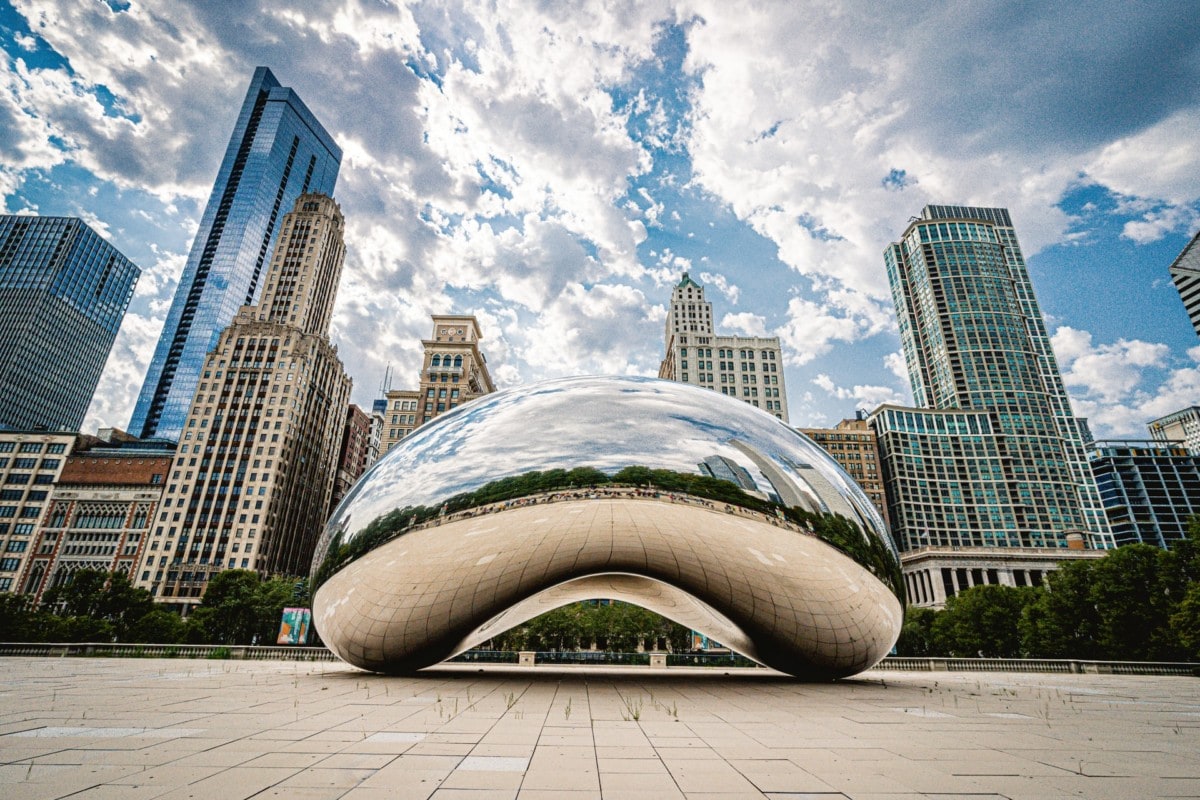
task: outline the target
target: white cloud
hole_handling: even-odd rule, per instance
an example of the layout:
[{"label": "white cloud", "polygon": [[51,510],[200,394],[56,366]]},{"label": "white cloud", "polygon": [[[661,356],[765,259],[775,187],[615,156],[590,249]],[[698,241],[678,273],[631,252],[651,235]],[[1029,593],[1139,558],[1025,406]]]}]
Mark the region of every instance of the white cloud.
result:
[{"label": "white cloud", "polygon": [[1056,331],[1051,342],[1062,364],[1064,383],[1081,391],[1085,397],[1095,397],[1108,402],[1118,402],[1141,384],[1147,368],[1164,366],[1170,350],[1165,344],[1122,340],[1112,344],[1094,345],[1090,333],[1063,326]]},{"label": "white cloud", "polygon": [[706,285],[710,285],[717,289],[726,299],[732,305],[737,305],[741,294],[739,287],[728,280],[725,275],[706,272],[700,272],[701,281]]},{"label": "white cloud", "polygon": [[1052,337],[1052,344],[1059,359],[1076,414],[1089,418],[1094,435],[1100,438],[1123,437],[1146,438],[1146,424],[1153,419],[1200,402],[1200,347],[1188,349],[1190,364],[1172,360],[1168,346],[1160,343],[1120,340],[1111,344],[1095,344],[1091,333],[1063,326]]},{"label": "white cloud", "polygon": [[718,330],[722,333],[730,332],[747,336],[764,337],[769,335],[766,328],[766,321],[763,316],[752,312],[727,313],[722,319]]},{"label": "white cloud", "polygon": [[828,375],[822,373],[813,378],[812,383],[823,389],[826,393],[840,400],[855,400],[855,408],[870,411],[885,403],[896,404],[902,404],[906,401],[904,396],[889,386],[857,384],[847,388],[838,386]]},{"label": "white cloud", "polygon": [[775,331],[780,338],[785,360],[789,364],[795,366],[803,365],[830,351],[835,342],[852,343],[862,336],[863,326],[851,317],[833,315],[828,308],[799,297],[789,300],[786,323]]}]

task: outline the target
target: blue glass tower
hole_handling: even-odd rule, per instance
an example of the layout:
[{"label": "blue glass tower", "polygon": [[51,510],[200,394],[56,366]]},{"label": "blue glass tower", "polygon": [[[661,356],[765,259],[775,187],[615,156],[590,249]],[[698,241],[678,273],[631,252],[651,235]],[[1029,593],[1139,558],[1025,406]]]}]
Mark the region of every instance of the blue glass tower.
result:
[{"label": "blue glass tower", "polygon": [[77,218],[0,215],[0,427],[26,429],[79,430],[141,271],[120,252]]},{"label": "blue glass tower", "polygon": [[178,439],[194,394],[205,357],[241,306],[256,302],[270,249],[279,222],[304,192],[333,195],[342,151],[293,90],[280,85],[269,69],[258,67],[251,82],[136,405],[129,430],[137,436]]}]

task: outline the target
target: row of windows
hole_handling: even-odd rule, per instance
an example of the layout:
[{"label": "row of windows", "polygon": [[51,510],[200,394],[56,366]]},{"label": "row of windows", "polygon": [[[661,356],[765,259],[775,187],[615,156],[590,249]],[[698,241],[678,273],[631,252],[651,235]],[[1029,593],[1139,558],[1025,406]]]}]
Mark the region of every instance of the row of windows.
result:
[{"label": "row of windows", "polygon": [[[22,442],[16,451],[20,453],[40,453],[44,450],[42,443],[36,442]],[[61,443],[52,443],[46,446],[45,452],[52,454],[63,454],[66,450],[66,445]],[[10,441],[0,441],[0,453],[13,453],[17,443]]]}]

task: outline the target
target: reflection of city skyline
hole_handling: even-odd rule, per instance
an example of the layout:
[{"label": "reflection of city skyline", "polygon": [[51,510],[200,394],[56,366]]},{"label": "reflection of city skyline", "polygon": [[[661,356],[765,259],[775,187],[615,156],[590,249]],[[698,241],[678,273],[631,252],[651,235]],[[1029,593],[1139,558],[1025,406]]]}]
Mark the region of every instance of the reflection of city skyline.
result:
[{"label": "reflection of city skyline", "polygon": [[[816,445],[773,418],[740,402],[679,383],[632,377],[562,379],[489,395],[422,426],[373,466],[336,510],[317,550],[321,559],[334,532],[341,531],[343,544],[373,520],[403,507],[438,506],[452,497],[473,491],[498,479],[530,472],[590,467],[610,476],[629,466],[643,466],[705,476],[701,463],[719,463],[741,479],[730,481],[749,492],[815,513],[835,512],[870,528],[859,509],[870,503],[864,496],[859,504],[842,496],[862,491],[850,480],[840,480],[840,467]],[[804,473],[831,473],[816,486],[796,468],[796,464],[821,465]]]}]

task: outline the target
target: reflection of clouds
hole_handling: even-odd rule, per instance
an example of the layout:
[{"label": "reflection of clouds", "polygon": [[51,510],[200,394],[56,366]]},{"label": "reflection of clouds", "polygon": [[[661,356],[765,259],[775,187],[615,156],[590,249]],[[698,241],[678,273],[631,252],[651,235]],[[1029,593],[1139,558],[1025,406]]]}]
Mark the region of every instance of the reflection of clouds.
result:
[{"label": "reflection of clouds", "polygon": [[[772,493],[809,511],[831,509],[886,537],[879,516],[860,510],[873,508],[859,487],[817,446],[770,415],[732,397],[680,383],[635,377],[587,377],[556,380],[487,395],[421,426],[389,452],[364,475],[340,505],[316,550],[318,562],[325,554],[329,539],[340,529],[346,530],[343,543],[377,517],[407,506],[437,507],[455,495],[474,490],[497,479],[538,471],[592,467],[611,474],[631,465],[701,475],[699,464],[716,456],[747,470],[764,494]],[[796,466],[810,467],[815,479],[804,479]]]}]

